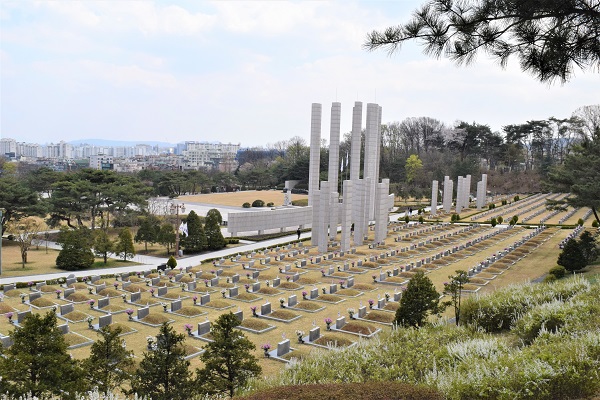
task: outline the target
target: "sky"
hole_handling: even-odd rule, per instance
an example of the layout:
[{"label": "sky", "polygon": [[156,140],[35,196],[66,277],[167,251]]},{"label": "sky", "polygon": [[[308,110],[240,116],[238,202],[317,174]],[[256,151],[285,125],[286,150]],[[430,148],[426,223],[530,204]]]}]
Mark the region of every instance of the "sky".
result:
[{"label": "sky", "polygon": [[424,56],[417,42],[404,45],[401,51],[391,56],[384,50],[368,52],[361,47],[368,32],[404,22],[426,0],[373,1],[244,1],[56,0],[52,1],[0,0],[0,136],[22,142],[43,143],[89,139],[178,142],[203,141],[240,144],[244,147],[265,146],[299,136],[309,142],[311,103],[323,103],[322,137],[328,139],[330,106],[335,100],[342,103],[342,133],[350,131],[354,101],[380,104],[384,123],[425,116],[438,119],[449,125],[461,120],[489,125],[495,132],[504,126],[539,119],[569,117],[578,107],[599,103],[600,74],[578,70],[569,83],[548,85],[521,71],[515,59],[504,70],[482,53],[473,65],[460,67],[447,60]]}]

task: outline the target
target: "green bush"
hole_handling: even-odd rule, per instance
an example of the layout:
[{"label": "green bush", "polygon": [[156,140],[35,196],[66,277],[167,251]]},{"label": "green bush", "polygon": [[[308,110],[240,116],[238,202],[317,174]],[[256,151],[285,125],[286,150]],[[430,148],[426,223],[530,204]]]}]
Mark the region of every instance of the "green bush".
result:
[{"label": "green bush", "polygon": [[424,218],[423,216],[419,216],[418,222],[422,224],[423,222],[424,224]]},{"label": "green bush", "polygon": [[304,207],[308,206],[308,199],[300,199],[298,200],[294,200],[292,201],[292,205],[296,206],[300,206]]},{"label": "green bush", "polygon": [[591,227],[598,228],[600,225],[597,220],[594,220],[591,225],[593,226]]},{"label": "green bush", "polygon": [[502,224],[503,220],[503,218],[504,217],[501,216],[497,217],[497,220],[498,224]]},{"label": "green bush", "polygon": [[520,200],[520,198],[517,194],[514,198],[514,200],[515,202]]},{"label": "green bush", "polygon": [[246,203],[243,203],[242,207],[245,208],[251,208],[251,204],[248,202],[244,202]]},{"label": "green bush", "polygon": [[333,399],[356,400],[383,400],[392,399],[415,400],[430,400],[443,399],[442,395],[434,389],[429,387],[412,385],[400,382],[389,382],[340,383],[281,386],[259,391],[250,395],[241,397],[240,400],[278,400],[282,399],[291,400],[316,400]]},{"label": "green bush", "polygon": [[501,202],[502,205],[507,205],[507,200],[505,199],[504,198]]},{"label": "green bush", "polygon": [[408,215],[405,215],[404,219],[405,223],[409,223],[410,221],[410,219]]},{"label": "green bush", "polygon": [[490,222],[492,227],[495,227],[497,224],[497,220],[496,218],[492,218]]},{"label": "green bush", "polygon": [[566,269],[562,266],[558,265],[556,266],[555,266],[549,270],[549,274],[559,279],[563,278],[566,274]]},{"label": "green bush", "polygon": [[229,238],[227,239],[226,239],[228,244],[237,244],[239,243],[239,239],[237,238]]},{"label": "green bush", "polygon": [[252,204],[252,207],[264,207],[265,205],[264,201],[259,199],[255,200],[254,200]]},{"label": "green bush", "polygon": [[273,202],[269,202],[268,204],[267,202],[267,207],[274,207],[274,203]]},{"label": "green bush", "polygon": [[577,223],[579,226],[583,226],[584,222],[585,221],[581,218],[579,218],[577,222]]}]

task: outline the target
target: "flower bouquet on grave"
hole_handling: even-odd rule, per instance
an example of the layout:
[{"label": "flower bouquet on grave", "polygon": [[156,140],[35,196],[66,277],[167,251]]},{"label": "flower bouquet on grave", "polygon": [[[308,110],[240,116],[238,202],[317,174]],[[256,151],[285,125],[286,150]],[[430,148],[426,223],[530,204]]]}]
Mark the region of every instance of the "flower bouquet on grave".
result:
[{"label": "flower bouquet on grave", "polygon": [[323,269],[321,270],[322,276],[325,276],[325,270]]},{"label": "flower bouquet on grave", "polygon": [[60,299],[60,296],[62,292],[60,289],[58,289],[54,292],[56,293],[56,298],[59,299]]},{"label": "flower bouquet on grave", "polygon": [[147,342],[147,346],[148,350],[153,350],[154,348],[155,338],[151,336],[149,336],[146,338]]},{"label": "flower bouquet on grave", "polygon": [[193,296],[192,301],[193,299],[193,304],[196,305],[197,303],[197,298],[198,300],[197,296]]},{"label": "flower bouquet on grave", "polygon": [[281,267],[279,267],[279,272],[282,273],[283,273],[283,268]]},{"label": "flower bouquet on grave", "polygon": [[369,299],[368,302],[370,310],[371,309],[373,309],[374,301],[373,299]]},{"label": "flower bouquet on grave", "polygon": [[387,269],[386,273],[388,277],[391,277],[392,275],[392,271],[388,270]]},{"label": "flower bouquet on grave", "polygon": [[21,302],[24,303],[25,303],[25,299],[27,295],[23,293],[20,294]]},{"label": "flower bouquet on grave", "polygon": [[30,290],[34,290],[33,289],[34,282],[31,281],[27,283],[28,286]]},{"label": "flower bouquet on grave", "polygon": [[163,311],[166,312],[167,312],[167,304],[165,303],[161,303],[162,308],[163,306]]},{"label": "flower bouquet on grave", "polygon": [[224,289],[222,289],[221,292],[223,298],[227,297],[226,296],[226,290]]},{"label": "flower bouquet on grave", "polygon": [[260,345],[261,349],[264,351],[264,355],[267,359],[268,358],[270,357],[269,352],[271,348],[271,345],[267,343]]},{"label": "flower bouquet on grave", "polygon": [[357,311],[353,308],[348,308],[347,311],[349,313],[349,317],[350,319],[354,319],[354,315],[356,312]]},{"label": "flower bouquet on grave", "polygon": [[300,330],[296,330],[296,334],[298,339],[298,343],[303,344],[305,342],[303,338],[305,336],[305,332]]},{"label": "flower bouquet on grave", "polygon": [[256,317],[258,316],[256,312],[257,311],[257,307],[255,306],[251,306],[250,308],[252,312],[252,314],[255,318]]},{"label": "flower bouquet on grave", "polygon": [[119,283],[118,282],[114,282],[113,285],[115,289],[118,289]]},{"label": "flower bouquet on grave", "polygon": [[132,315],[134,312],[134,310],[130,308],[128,309],[126,309],[125,312],[128,316],[128,319],[131,320],[133,319]]},{"label": "flower bouquet on grave", "polygon": [[287,274],[286,279],[288,282],[290,281],[292,277],[288,275]]},{"label": "flower bouquet on grave", "polygon": [[192,330],[193,326],[190,324],[185,324],[184,326],[186,333],[187,331],[188,336],[192,336]]},{"label": "flower bouquet on grave", "polygon": [[372,275],[373,282],[376,283],[377,281],[377,276],[376,275]]},{"label": "flower bouquet on grave", "polygon": [[302,296],[303,300],[306,300],[307,298],[308,293],[306,291],[302,291]]},{"label": "flower bouquet on grave", "polygon": [[181,284],[180,286],[182,291],[185,291],[186,289],[186,285],[185,283],[181,283]]},{"label": "flower bouquet on grave", "polygon": [[327,294],[327,290],[324,286],[322,289],[322,293],[325,294]]},{"label": "flower bouquet on grave", "polygon": [[149,291],[152,297],[155,297],[155,292],[154,288],[151,288],[150,291]]},{"label": "flower bouquet on grave", "polygon": [[87,301],[89,302],[88,303],[91,309],[93,309],[95,302],[95,300],[91,299]]},{"label": "flower bouquet on grave", "polygon": [[285,304],[283,303],[285,303],[285,299],[284,298],[280,298],[279,300],[281,308],[286,308]]},{"label": "flower bouquet on grave", "polygon": [[94,288],[90,287],[88,289],[89,294],[93,294],[93,289]]},{"label": "flower bouquet on grave", "polygon": [[248,279],[250,279],[250,273],[246,273],[247,280]]},{"label": "flower bouquet on grave", "polygon": [[205,287],[209,287],[209,282],[206,278],[204,281]]},{"label": "flower bouquet on grave", "polygon": [[117,280],[119,280],[119,275],[120,274],[116,273],[114,275],[115,280],[119,281]]},{"label": "flower bouquet on grave", "polygon": [[324,321],[326,324],[326,328],[329,332],[331,329],[331,327],[330,326],[332,322],[333,322],[331,318],[328,317],[324,319]]},{"label": "flower bouquet on grave", "polygon": [[138,271],[137,273],[136,271],[136,275],[139,279],[141,275],[141,272]]},{"label": "flower bouquet on grave", "polygon": [[13,321],[12,319],[14,315],[14,313],[13,312],[9,312],[5,314],[10,324],[11,323],[12,325]]},{"label": "flower bouquet on grave", "polygon": [[384,295],[387,303],[388,302],[389,302],[390,297],[391,297],[389,293],[387,292],[384,293]]},{"label": "flower bouquet on grave", "polygon": [[250,285],[248,284],[246,284],[244,285],[246,292],[250,292]]},{"label": "flower bouquet on grave", "polygon": [[93,327],[92,323],[94,319],[94,317],[90,316],[86,319],[86,320],[88,324],[88,327],[91,328]]},{"label": "flower bouquet on grave", "polygon": [[268,280],[266,280],[265,283],[268,288],[270,285],[270,281]]},{"label": "flower bouquet on grave", "polygon": [[343,289],[345,288],[345,282],[343,281],[339,281],[340,288]]}]

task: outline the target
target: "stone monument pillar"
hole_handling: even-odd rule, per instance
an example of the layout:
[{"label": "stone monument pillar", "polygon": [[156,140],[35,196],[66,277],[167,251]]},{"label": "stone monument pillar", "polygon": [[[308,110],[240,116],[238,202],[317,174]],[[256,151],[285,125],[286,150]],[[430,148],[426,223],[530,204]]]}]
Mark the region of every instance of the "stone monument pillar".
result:
[{"label": "stone monument pillar", "polygon": [[314,191],[319,190],[320,159],[321,131],[321,124],[322,106],[318,103],[313,103],[311,113],[311,130],[310,151],[309,174],[309,191],[308,206],[313,206],[313,195]]},{"label": "stone monument pillar", "polygon": [[343,203],[341,219],[341,250],[346,252],[350,250],[351,244],[351,229],[352,219],[353,203],[352,205],[353,197],[353,182],[350,180],[344,180],[343,183]]},{"label": "stone monument pillar", "polygon": [[443,205],[443,209],[445,213],[449,213],[451,210],[452,205],[453,187],[453,181],[449,179],[449,176],[445,176],[444,178]]},{"label": "stone monument pillar", "polygon": [[437,207],[438,187],[438,182],[437,180],[433,180],[432,184],[431,205],[430,215],[434,217],[437,213]]}]

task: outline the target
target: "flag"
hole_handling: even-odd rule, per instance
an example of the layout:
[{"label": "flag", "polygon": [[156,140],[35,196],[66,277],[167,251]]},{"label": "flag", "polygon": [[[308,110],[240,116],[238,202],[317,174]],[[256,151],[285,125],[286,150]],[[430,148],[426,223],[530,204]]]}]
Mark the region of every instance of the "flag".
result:
[{"label": "flag", "polygon": [[345,165],[347,169],[349,162],[349,154],[347,151],[346,157],[346,161]]},{"label": "flag", "polygon": [[344,164],[343,159],[340,164],[340,172],[343,172],[344,168]]},{"label": "flag", "polygon": [[188,226],[187,221],[183,226],[183,233],[186,237],[189,236],[188,231]]},{"label": "flag", "polygon": [[182,221],[178,229],[180,234],[183,234],[184,232],[184,225],[183,221]]}]

